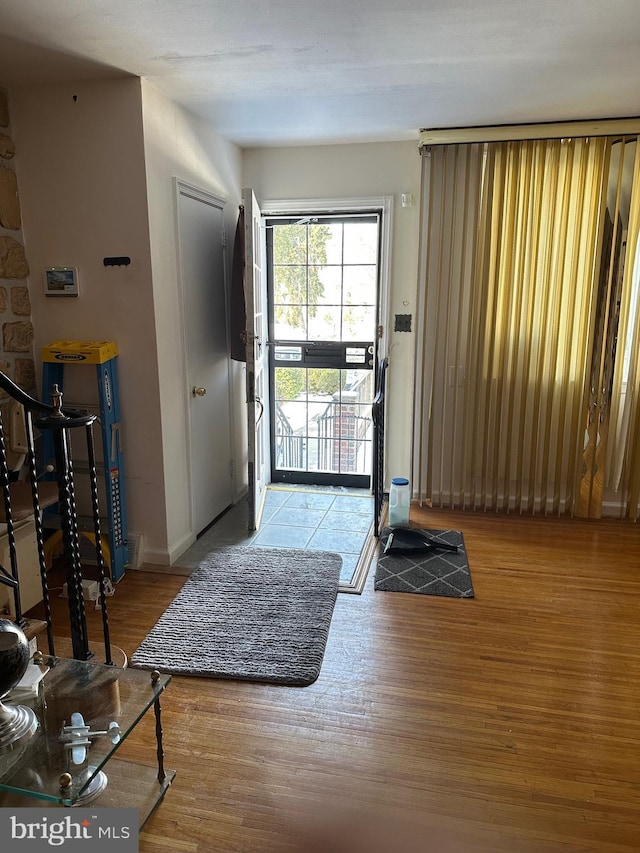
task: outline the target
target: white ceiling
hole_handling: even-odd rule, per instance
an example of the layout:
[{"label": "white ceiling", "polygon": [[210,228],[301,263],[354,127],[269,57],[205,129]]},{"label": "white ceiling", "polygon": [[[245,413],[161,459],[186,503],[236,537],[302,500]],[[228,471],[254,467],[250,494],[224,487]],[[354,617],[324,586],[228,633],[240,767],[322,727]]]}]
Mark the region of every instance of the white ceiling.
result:
[{"label": "white ceiling", "polygon": [[640,0],[349,0],[32,0],[0,0],[0,81],[8,85],[21,80],[66,79],[126,72],[144,77],[172,99],[211,121],[221,134],[243,146],[416,139],[418,129],[558,120],[634,116],[640,114]]}]

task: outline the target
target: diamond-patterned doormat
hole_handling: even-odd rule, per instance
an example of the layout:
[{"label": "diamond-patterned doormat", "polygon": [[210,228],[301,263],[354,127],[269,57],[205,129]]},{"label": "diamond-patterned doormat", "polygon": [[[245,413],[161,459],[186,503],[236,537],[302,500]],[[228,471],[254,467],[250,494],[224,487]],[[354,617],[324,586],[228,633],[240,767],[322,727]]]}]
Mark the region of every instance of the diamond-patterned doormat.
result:
[{"label": "diamond-patterned doormat", "polygon": [[422,551],[389,554],[385,555],[384,550],[391,528],[385,528],[381,533],[375,577],[375,590],[416,593],[462,598],[474,598],[473,587],[462,532],[454,530],[438,530],[428,529],[419,531],[435,540],[459,547],[457,552],[444,550]]}]

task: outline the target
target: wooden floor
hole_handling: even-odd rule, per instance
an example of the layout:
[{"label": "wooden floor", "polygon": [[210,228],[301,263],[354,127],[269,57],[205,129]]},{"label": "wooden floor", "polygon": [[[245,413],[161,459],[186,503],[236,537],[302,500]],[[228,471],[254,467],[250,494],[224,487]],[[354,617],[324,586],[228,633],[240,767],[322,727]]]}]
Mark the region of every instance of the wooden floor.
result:
[{"label": "wooden floor", "polygon": [[[373,591],[373,572],[361,596],[339,595],[320,678],[311,687],[297,688],[174,677],[163,698],[166,766],[177,771],[176,781],[144,829],[140,846],[141,853],[307,851],[365,853],[496,851],[629,852],[640,849],[640,527],[631,523],[571,521],[429,511],[412,512],[413,521],[423,527],[460,529],[464,533],[476,596],[472,601]],[[184,577],[133,571],[122,580],[109,604],[112,640],[131,654],[185,581]],[[154,763],[152,715],[132,734],[131,747],[141,762]],[[56,599],[56,631],[65,629],[65,602]],[[100,638],[96,612],[90,611],[91,635]]]}]

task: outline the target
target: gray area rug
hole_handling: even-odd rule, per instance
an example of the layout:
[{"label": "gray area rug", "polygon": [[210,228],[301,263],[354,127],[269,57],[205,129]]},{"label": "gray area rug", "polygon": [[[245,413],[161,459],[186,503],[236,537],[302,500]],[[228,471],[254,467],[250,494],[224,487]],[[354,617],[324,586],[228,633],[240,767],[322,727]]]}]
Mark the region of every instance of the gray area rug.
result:
[{"label": "gray area rug", "polygon": [[213,550],[196,568],[174,600],[131,658],[131,666],[171,673],[216,678],[262,681],[292,685],[310,685],[319,675],[338,589],[342,560],[339,555],[327,552],[233,546]]},{"label": "gray area rug", "polygon": [[386,528],[381,532],[375,578],[375,590],[426,594],[462,598],[470,598],[475,597],[462,533],[454,530],[440,530],[426,529],[421,531],[434,539],[453,545],[458,546],[458,552],[440,551],[384,555],[384,550],[390,530]]}]

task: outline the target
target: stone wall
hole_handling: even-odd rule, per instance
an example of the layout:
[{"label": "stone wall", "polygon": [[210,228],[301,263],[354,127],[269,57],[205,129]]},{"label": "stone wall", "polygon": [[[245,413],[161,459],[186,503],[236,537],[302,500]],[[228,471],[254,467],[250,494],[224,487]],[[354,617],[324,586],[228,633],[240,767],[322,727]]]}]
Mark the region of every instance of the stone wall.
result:
[{"label": "stone wall", "polygon": [[24,248],[21,230],[22,225],[17,182],[14,163],[15,149],[11,134],[7,92],[0,87],[0,324],[1,328],[0,349],[0,369],[26,391],[34,395],[36,391],[36,379],[33,355],[33,328],[31,320],[31,308],[27,283],[29,268]]}]

